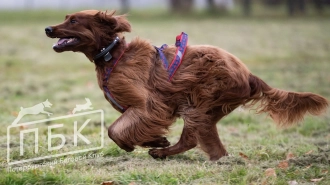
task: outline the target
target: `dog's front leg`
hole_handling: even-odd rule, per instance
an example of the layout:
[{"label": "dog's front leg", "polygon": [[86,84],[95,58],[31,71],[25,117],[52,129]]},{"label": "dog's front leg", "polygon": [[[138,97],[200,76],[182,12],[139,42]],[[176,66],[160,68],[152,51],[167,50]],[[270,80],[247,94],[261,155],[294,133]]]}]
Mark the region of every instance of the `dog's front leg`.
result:
[{"label": "dog's front leg", "polygon": [[121,148],[128,152],[133,151],[135,145],[143,146],[143,143],[155,140],[156,137],[159,136],[160,129],[151,129],[148,124],[149,120],[145,111],[140,108],[130,107],[109,127],[108,132],[108,136]]},{"label": "dog's front leg", "polygon": [[42,111],[40,112],[48,115],[49,116],[53,114],[51,113],[46,111]]},{"label": "dog's front leg", "polygon": [[134,127],[134,113],[132,110],[132,108],[130,108],[124,112],[108,129],[108,135],[119,147],[128,152],[130,152],[134,150],[134,146],[133,143],[129,137],[130,133],[132,129],[130,128]]},{"label": "dog's front leg", "polygon": [[169,156],[181,153],[193,148],[197,146],[197,143],[199,143],[204,151],[208,154],[211,160],[217,160],[223,156],[229,155],[228,154],[220,140],[218,134],[216,126],[217,121],[222,118],[225,114],[214,115],[212,116],[201,113],[206,111],[195,109],[191,109],[187,108],[182,115],[184,122],[184,126],[182,134],[180,139],[176,145],[161,149],[153,149],[149,150],[149,154],[154,158],[158,158],[163,159]]}]

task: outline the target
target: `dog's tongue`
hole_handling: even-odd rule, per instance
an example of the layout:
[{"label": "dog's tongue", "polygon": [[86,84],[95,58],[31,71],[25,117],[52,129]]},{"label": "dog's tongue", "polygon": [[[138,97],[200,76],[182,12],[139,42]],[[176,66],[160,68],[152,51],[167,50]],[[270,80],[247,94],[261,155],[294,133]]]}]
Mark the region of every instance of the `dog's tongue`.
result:
[{"label": "dog's tongue", "polygon": [[60,45],[69,40],[69,38],[60,38],[57,43],[57,45]]}]

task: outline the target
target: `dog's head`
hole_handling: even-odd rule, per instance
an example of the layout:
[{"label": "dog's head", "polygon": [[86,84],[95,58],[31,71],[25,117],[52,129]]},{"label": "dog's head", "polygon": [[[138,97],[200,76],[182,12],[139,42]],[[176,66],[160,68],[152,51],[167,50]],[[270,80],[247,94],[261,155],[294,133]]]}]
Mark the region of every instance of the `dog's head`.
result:
[{"label": "dog's head", "polygon": [[131,32],[131,27],[125,16],[114,16],[115,11],[108,12],[104,12],[96,10],[86,10],[71,14],[66,15],[63,23],[53,26],[49,26],[45,28],[46,35],[51,38],[59,38],[59,40],[53,45],[53,49],[57,52],[70,51],[79,52],[83,52],[87,56],[100,52],[100,49],[110,44],[119,33],[124,32]]},{"label": "dog's head", "polygon": [[43,104],[46,108],[50,108],[52,105],[48,100],[47,98],[47,100],[43,102]]}]

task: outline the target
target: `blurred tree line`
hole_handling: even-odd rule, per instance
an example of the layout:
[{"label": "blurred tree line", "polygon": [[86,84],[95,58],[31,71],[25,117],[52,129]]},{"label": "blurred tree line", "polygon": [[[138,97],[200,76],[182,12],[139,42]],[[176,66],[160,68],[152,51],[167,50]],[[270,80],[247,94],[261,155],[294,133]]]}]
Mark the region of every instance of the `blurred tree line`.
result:
[{"label": "blurred tree line", "polygon": [[[269,7],[274,7],[285,4],[287,8],[287,13],[291,16],[297,14],[306,14],[306,6],[314,6],[318,13],[322,14],[326,5],[330,5],[330,0],[205,0],[207,5],[207,9],[212,12],[222,11],[226,9],[228,5],[233,4],[241,6],[242,11],[244,15],[250,15],[252,11],[252,4],[257,3],[262,4]],[[169,0],[169,7],[172,12],[177,13],[187,13],[192,12],[195,6],[195,0]],[[129,9],[129,0],[121,0],[122,11],[126,13]]]},{"label": "blurred tree line", "polygon": [[[306,6],[309,5],[313,5],[319,13],[323,13],[324,7],[324,6],[329,5],[330,5],[330,0],[264,0],[261,2],[267,6],[277,6],[282,4],[286,4],[288,14],[292,16],[293,15],[298,13],[303,14],[307,13],[306,12]],[[251,1],[253,0],[242,0],[243,6],[243,10],[245,15],[250,15],[251,11]]]}]

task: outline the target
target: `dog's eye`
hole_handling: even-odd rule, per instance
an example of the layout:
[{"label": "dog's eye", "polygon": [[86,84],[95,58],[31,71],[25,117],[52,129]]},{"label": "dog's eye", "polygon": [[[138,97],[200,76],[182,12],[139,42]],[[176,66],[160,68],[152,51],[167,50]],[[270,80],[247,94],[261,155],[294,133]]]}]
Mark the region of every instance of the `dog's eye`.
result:
[{"label": "dog's eye", "polygon": [[73,24],[77,22],[75,19],[71,19],[70,22],[71,23]]}]

